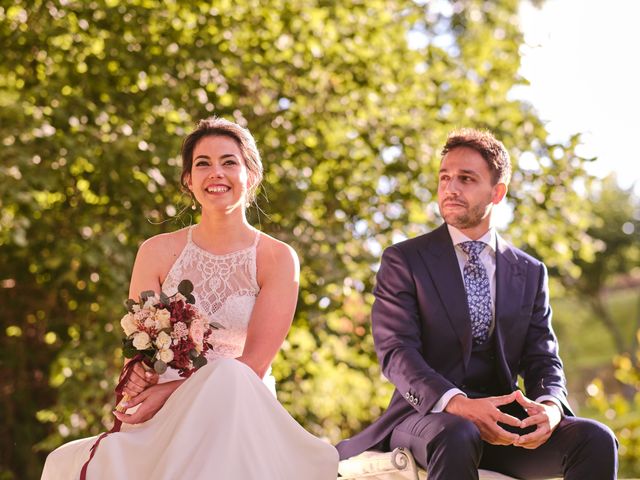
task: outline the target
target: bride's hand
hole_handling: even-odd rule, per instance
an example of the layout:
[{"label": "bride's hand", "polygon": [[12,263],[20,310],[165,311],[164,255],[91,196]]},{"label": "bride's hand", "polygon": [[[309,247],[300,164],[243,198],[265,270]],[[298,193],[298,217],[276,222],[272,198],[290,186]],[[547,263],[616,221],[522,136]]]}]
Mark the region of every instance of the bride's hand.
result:
[{"label": "bride's hand", "polygon": [[130,408],[139,405],[139,407],[134,413],[130,414],[114,411],[114,415],[121,421],[128,424],[136,424],[145,422],[153,417],[163,406],[169,397],[182,382],[182,380],[153,385],[147,388],[139,394],[127,400],[125,407]]},{"label": "bride's hand", "polygon": [[134,397],[150,387],[157,384],[159,376],[154,370],[148,370],[143,366],[141,362],[137,362],[132,369],[131,374],[124,389],[124,393],[130,397]]}]

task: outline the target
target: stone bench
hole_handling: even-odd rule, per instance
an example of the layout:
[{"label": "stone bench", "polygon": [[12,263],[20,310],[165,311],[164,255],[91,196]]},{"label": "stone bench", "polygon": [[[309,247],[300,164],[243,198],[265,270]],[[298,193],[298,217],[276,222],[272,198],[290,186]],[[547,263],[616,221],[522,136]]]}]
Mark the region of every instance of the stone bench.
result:
[{"label": "stone bench", "polygon": [[[357,456],[341,461],[339,467],[340,480],[427,480],[427,472],[418,466],[409,450],[404,448],[396,448],[393,452],[387,452],[367,451]],[[503,474],[486,470],[479,470],[479,480],[515,480],[514,478]]]}]

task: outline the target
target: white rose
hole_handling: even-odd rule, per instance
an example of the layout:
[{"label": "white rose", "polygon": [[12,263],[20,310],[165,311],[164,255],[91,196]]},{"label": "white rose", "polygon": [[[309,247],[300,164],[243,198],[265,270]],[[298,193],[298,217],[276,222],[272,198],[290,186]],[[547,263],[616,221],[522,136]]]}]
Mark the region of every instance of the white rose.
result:
[{"label": "white rose", "polygon": [[172,350],[170,349],[163,349],[165,350],[160,350],[158,353],[158,359],[168,364],[170,362],[174,359],[174,354]]},{"label": "white rose", "polygon": [[163,308],[156,311],[155,317],[158,322],[159,322],[160,328],[161,329],[170,328],[171,325],[170,320],[170,315],[171,315],[169,311]]},{"label": "white rose", "polygon": [[155,344],[158,349],[163,350],[168,348],[171,344],[171,339],[170,335],[165,332],[161,331],[158,335],[155,341]]},{"label": "white rose", "polygon": [[137,331],[137,327],[135,322],[134,317],[131,313],[128,313],[124,316],[123,316],[120,322],[121,326],[123,329],[126,336],[128,336]]},{"label": "white rose", "polygon": [[138,350],[145,350],[151,347],[151,343],[149,335],[145,332],[139,332],[134,334],[133,339],[133,346]]}]

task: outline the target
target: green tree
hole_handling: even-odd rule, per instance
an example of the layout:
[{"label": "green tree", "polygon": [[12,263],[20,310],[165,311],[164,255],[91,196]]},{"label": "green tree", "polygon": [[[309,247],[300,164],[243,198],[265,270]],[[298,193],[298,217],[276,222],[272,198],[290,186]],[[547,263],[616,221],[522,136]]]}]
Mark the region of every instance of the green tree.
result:
[{"label": "green tree", "polygon": [[614,361],[616,379],[628,387],[627,391],[636,392],[631,396],[620,393],[606,393],[602,379],[596,379],[589,386],[587,390],[590,396],[588,406],[600,415],[614,431],[620,443],[619,451],[620,461],[620,472],[623,474],[636,476],[640,475],[640,371],[634,364],[634,357],[637,366],[637,360],[640,356],[640,350],[637,346],[640,339],[640,329],[635,334],[636,349],[629,354],[617,356]]},{"label": "green tree", "polygon": [[[602,378],[595,379],[586,389],[588,397],[587,407],[595,411],[615,432],[620,444],[620,471],[628,475],[640,475],[640,388],[640,295],[637,286],[640,281],[640,200],[631,188],[625,189],[619,187],[614,176],[608,176],[588,195],[597,221],[589,228],[588,233],[597,243],[598,254],[589,262],[582,259],[575,260],[582,273],[578,278],[563,278],[563,282],[570,293],[574,295],[593,312],[593,317],[602,323],[609,335],[616,354],[612,366],[617,384]],[[630,309],[612,309],[611,295],[617,291],[629,291],[635,300]]]},{"label": "green tree", "polygon": [[593,256],[593,246],[585,232],[590,223],[589,209],[573,187],[590,181],[576,152],[577,136],[559,144],[548,144],[546,130],[531,107],[510,97],[513,86],[526,83],[518,74],[521,37],[517,24],[517,0],[437,2],[402,0],[203,1],[115,0],[18,0],[0,3],[0,39],[5,47],[0,64],[0,304],[0,391],[0,475],[9,478],[37,478],[45,452],[64,441],[102,431],[110,422],[113,383],[121,363],[118,327],[134,253],[143,238],[190,223],[189,214],[177,215],[188,203],[177,187],[180,141],[197,119],[214,113],[248,125],[258,140],[266,167],[265,184],[254,220],[263,230],[293,245],[302,257],[302,281],[297,319],[274,367],[282,403],[308,430],[336,441],[360,428],[381,412],[392,389],[377,368],[369,327],[370,293],[380,251],[395,240],[427,231],[440,222],[434,197],[439,147],[452,127],[464,125],[491,128],[504,141],[516,164],[526,157],[526,167],[515,171],[508,205],[516,219],[506,235],[540,254],[553,267],[576,275],[577,259]]},{"label": "green tree", "polygon": [[615,175],[610,175],[588,194],[588,198],[592,205],[593,213],[597,219],[586,232],[595,241],[598,253],[589,259],[576,258],[575,262],[581,273],[578,277],[562,277],[564,285],[593,311],[595,317],[601,321],[611,336],[612,341],[618,354],[629,356],[635,368],[640,368],[640,359],[630,354],[638,348],[638,341],[634,332],[640,329],[640,292],[637,296],[638,310],[632,319],[615,318],[608,303],[608,297],[612,287],[618,282],[626,283],[640,276],[640,199],[635,195],[632,187],[625,189],[619,187]]}]

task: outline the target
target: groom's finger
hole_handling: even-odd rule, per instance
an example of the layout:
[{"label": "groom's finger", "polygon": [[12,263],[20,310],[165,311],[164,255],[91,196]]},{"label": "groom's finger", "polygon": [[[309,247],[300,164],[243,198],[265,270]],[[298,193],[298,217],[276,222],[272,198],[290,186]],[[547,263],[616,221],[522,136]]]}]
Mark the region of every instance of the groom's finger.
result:
[{"label": "groom's finger", "polygon": [[516,417],[507,414],[502,412],[499,412],[497,416],[496,421],[510,426],[521,428],[522,422],[521,420]]},{"label": "groom's finger", "polygon": [[532,415],[522,421],[522,428],[526,428],[527,427],[541,424],[547,422],[548,419],[547,416],[543,414],[545,413],[540,412],[533,414]]},{"label": "groom's finger", "polygon": [[488,397],[488,400],[495,406],[508,405],[506,404],[512,403],[515,399],[515,395],[517,391],[511,393],[507,395],[500,396]]},{"label": "groom's finger", "polygon": [[519,389],[514,392],[515,396],[515,401],[519,404],[526,410],[530,408],[539,407],[541,405],[527,398]]},{"label": "groom's finger", "polygon": [[542,426],[538,426],[536,430],[528,434],[522,436],[518,439],[514,445],[519,446],[523,448],[532,449],[536,448],[546,441],[550,434],[549,429]]},{"label": "groom's finger", "polygon": [[484,438],[488,443],[495,445],[508,445],[515,444],[520,437],[516,434],[508,431],[496,424],[489,426],[489,433],[488,431]]}]

